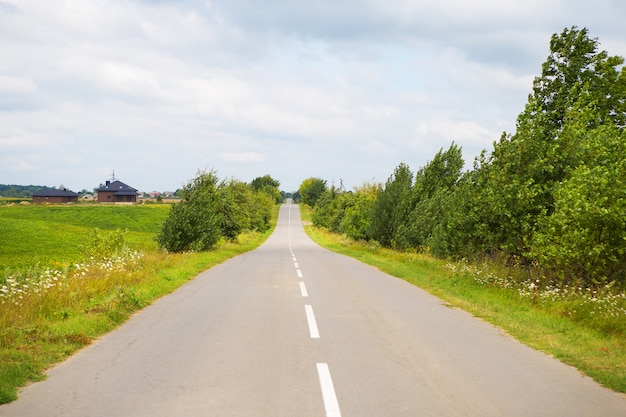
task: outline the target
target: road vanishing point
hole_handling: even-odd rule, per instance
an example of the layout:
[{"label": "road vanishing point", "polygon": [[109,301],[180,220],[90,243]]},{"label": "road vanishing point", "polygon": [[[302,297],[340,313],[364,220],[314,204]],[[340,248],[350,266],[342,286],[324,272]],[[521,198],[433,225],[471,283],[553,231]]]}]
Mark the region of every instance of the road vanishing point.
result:
[{"label": "road vanishing point", "polygon": [[286,417],[451,417],[582,416],[626,417],[626,399],[583,376],[577,370],[520,343],[490,325],[465,312],[445,305],[441,300],[416,287],[359,262],[319,247],[305,235],[297,205],[283,204],[275,231],[261,247],[205,271],[184,286],[132,316],[128,322],[47,372],[48,378],[22,389],[19,400],[0,407],[0,417],[157,417],[161,416]]}]

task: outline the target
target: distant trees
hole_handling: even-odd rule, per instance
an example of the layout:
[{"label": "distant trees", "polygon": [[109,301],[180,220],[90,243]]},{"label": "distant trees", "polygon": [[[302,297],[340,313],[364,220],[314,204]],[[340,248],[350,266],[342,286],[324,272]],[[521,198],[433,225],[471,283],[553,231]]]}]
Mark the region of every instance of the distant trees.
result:
[{"label": "distant trees", "polygon": [[312,207],[314,207],[319,199],[322,195],[327,189],[325,180],[318,178],[311,177],[304,180],[301,184],[298,191],[299,197],[301,202],[309,205]]},{"label": "distant trees", "polygon": [[25,186],[12,184],[0,184],[0,196],[4,197],[19,198],[28,198],[32,197],[32,194],[41,189],[48,190],[54,189],[54,187],[41,186],[33,185],[29,185]]},{"label": "distant trees", "polygon": [[279,181],[274,179],[268,175],[264,176],[255,178],[250,184],[250,186],[254,191],[259,192],[264,192],[274,197],[275,203],[282,203],[283,197],[279,189],[280,185]]},{"label": "distant trees", "polygon": [[385,184],[344,193],[328,190],[314,205],[314,223],[357,239],[375,240],[384,246],[423,251],[446,257],[471,257],[493,255],[542,270],[550,279],[592,285],[614,282],[626,285],[626,98],[626,72],[623,59],[598,50],[598,40],[589,37],[587,29],[573,27],[551,37],[549,55],[533,85],[533,90],[523,111],[518,117],[515,134],[503,134],[491,152],[483,151],[471,170],[464,172],[460,148],[453,143],[448,150],[440,150],[430,162],[413,174],[406,164],[400,164]]},{"label": "distant trees", "polygon": [[[232,179],[220,181],[214,171],[200,171],[195,178],[188,182],[178,193],[181,201],[173,205],[157,239],[159,247],[172,252],[211,250],[222,239],[235,239],[243,232],[250,230],[266,231],[270,226],[272,209],[276,201],[275,189],[280,184],[276,181],[270,182],[271,177],[256,182],[257,189],[251,185]],[[261,184],[264,180],[268,183]]]}]

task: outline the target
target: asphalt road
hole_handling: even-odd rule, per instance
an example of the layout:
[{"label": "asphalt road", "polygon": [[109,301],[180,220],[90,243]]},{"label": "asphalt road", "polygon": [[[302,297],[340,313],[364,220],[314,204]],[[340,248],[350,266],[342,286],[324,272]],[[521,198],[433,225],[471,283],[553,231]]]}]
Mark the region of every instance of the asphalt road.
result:
[{"label": "asphalt road", "polygon": [[555,416],[626,416],[626,398],[601,387],[572,368],[524,346],[489,325],[457,309],[446,307],[440,300],[419,289],[351,259],[319,248],[305,235],[296,205],[283,205],[275,233],[259,249],[226,262],[203,273],[182,288],[133,316],[126,324],[48,372],[48,379],[22,390],[18,401],[0,407],[0,416],[128,417],[189,416],[354,417]]}]

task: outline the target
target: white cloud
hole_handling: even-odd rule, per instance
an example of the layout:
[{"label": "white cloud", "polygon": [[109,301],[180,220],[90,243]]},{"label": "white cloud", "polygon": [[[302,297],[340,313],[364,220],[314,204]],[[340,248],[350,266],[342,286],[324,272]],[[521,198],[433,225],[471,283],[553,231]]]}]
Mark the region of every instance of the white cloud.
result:
[{"label": "white cloud", "polygon": [[264,154],[257,152],[220,152],[218,154],[221,160],[226,162],[247,163],[251,163],[262,162],[266,160]]},{"label": "white cloud", "polygon": [[37,91],[37,86],[34,80],[30,77],[26,77],[4,76],[0,75],[0,94],[13,93],[32,93]]},{"label": "white cloud", "polygon": [[455,141],[461,144],[466,143],[474,145],[477,144],[484,145],[496,136],[499,132],[493,132],[473,121],[465,121],[453,122],[450,118],[443,116],[438,116],[432,120],[419,124],[416,128],[417,133],[424,136],[436,136],[441,140]]},{"label": "white cloud", "polygon": [[266,173],[278,178],[286,189],[296,189],[303,178],[317,176],[336,181],[341,177],[348,188],[374,178],[385,180],[400,161],[416,169],[455,139],[469,159],[491,144],[503,130],[512,130],[546,54],[550,35],[572,25],[587,26],[611,54],[626,55],[626,31],[621,20],[625,5],[612,0],[553,2],[450,1],[436,2],[357,0],[308,2],[267,0],[262,6],[250,0],[120,1],[107,0],[55,2],[0,0],[0,139],[0,179],[15,183],[65,184],[74,189],[91,188],[104,180],[114,168],[129,184],[142,189],[175,189],[205,166],[246,181]]}]

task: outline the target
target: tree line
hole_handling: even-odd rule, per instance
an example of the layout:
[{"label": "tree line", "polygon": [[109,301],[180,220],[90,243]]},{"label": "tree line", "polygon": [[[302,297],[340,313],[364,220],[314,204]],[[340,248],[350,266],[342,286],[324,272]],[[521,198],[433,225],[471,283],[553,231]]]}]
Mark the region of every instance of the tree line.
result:
[{"label": "tree line", "polygon": [[179,192],[180,202],[173,204],[157,238],[157,242],[161,248],[171,252],[204,251],[213,249],[221,239],[234,240],[242,233],[248,231],[266,231],[271,227],[272,210],[275,204],[280,203],[283,198],[279,189],[280,183],[268,175],[256,178],[250,184],[234,179],[220,180],[215,171],[200,171],[195,178],[189,181]]},{"label": "tree line", "polygon": [[453,142],[447,150],[442,149],[424,166],[413,173],[407,164],[400,164],[384,184],[366,183],[350,192],[342,192],[319,178],[309,178],[302,183],[299,192],[302,202],[313,207],[313,223],[357,240],[374,241],[385,247],[431,253],[439,257],[472,259],[490,256],[531,269],[548,282],[588,286],[626,284],[626,139],[624,132],[626,121],[626,71],[623,58],[600,50],[598,39],[590,37],[587,29],[573,26],[551,36],[549,54],[534,82],[524,109],[517,118],[515,134],[503,133],[490,152],[485,150],[476,158],[472,169],[464,170],[461,148]]},{"label": "tree line", "polygon": [[37,185],[28,185],[4,184],[0,184],[0,197],[23,198],[31,198],[33,193],[41,189],[48,190],[54,189],[54,187],[41,186]]}]

